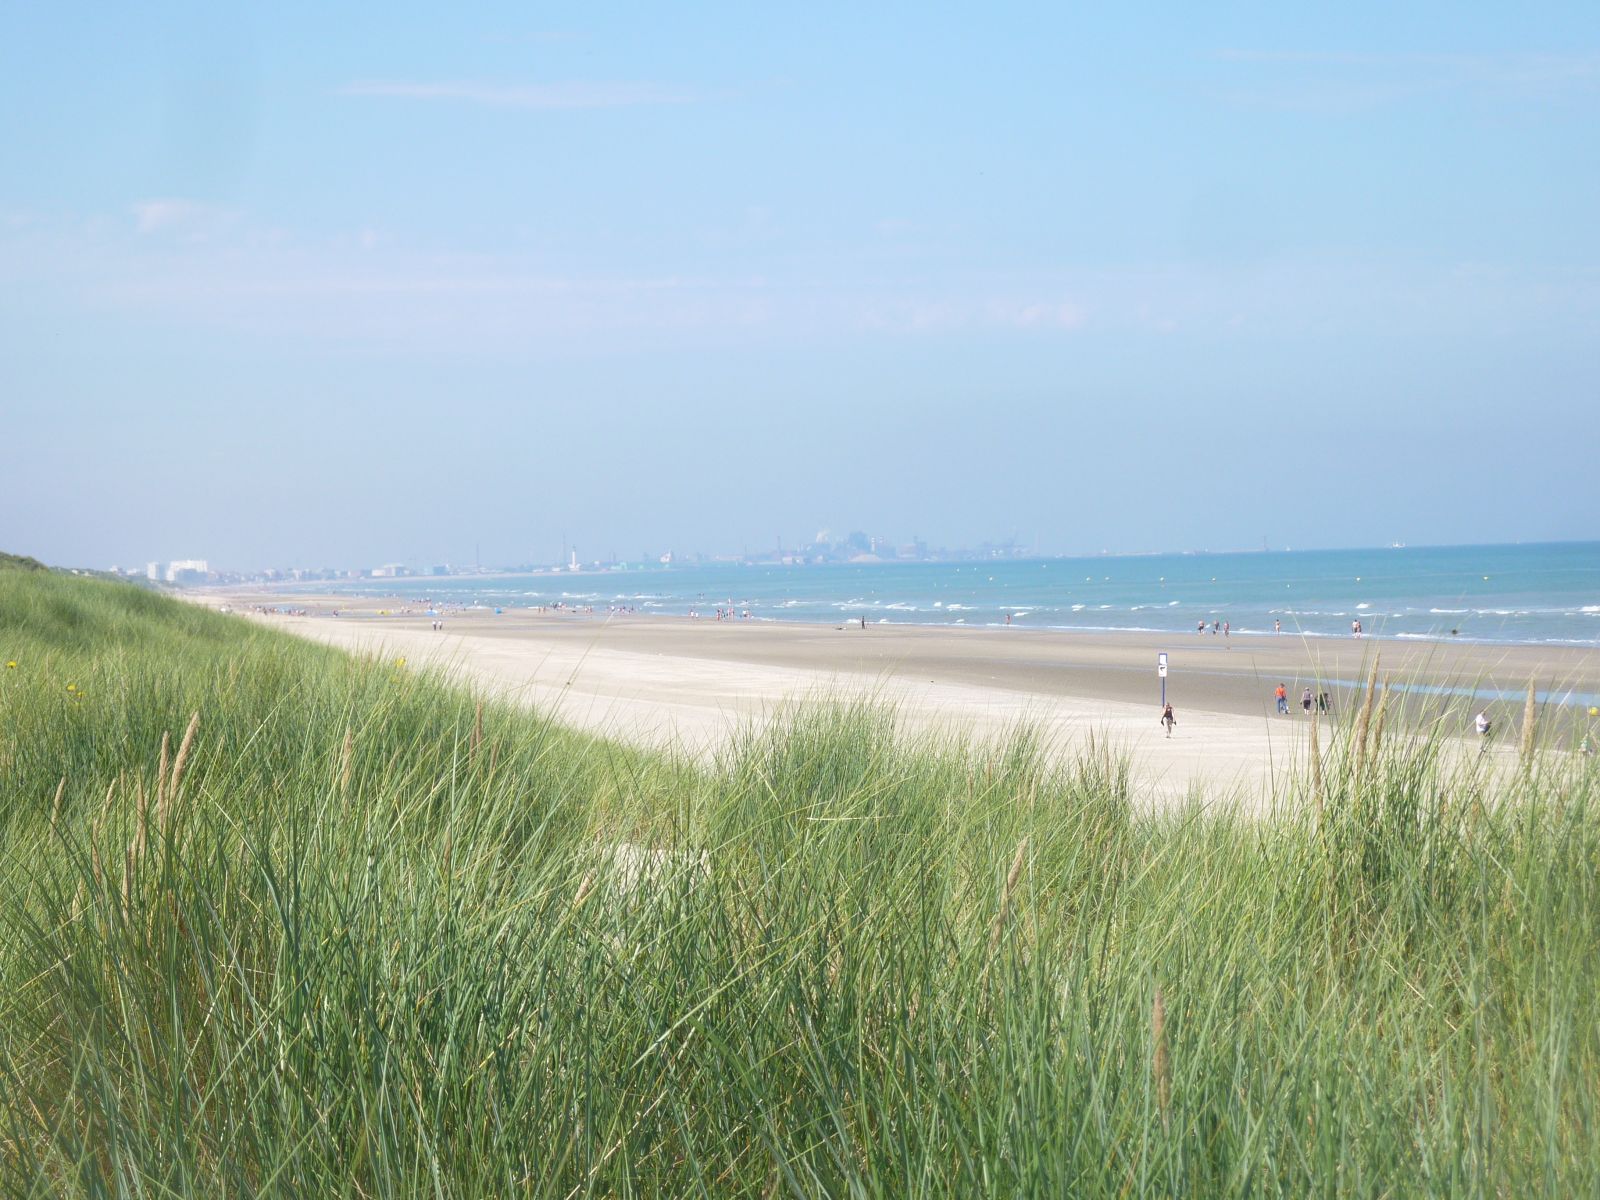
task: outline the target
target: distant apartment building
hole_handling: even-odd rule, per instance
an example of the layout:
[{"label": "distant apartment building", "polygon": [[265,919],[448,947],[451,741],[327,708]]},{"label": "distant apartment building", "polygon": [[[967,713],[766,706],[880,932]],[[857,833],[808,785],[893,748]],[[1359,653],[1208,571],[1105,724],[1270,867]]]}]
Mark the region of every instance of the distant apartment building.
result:
[{"label": "distant apartment building", "polygon": [[158,562],[148,562],[145,569],[146,578],[151,581],[159,581],[162,577],[162,564]]},{"label": "distant apartment building", "polygon": [[167,582],[182,584],[204,582],[210,572],[207,560],[175,560],[167,564],[164,577]]}]

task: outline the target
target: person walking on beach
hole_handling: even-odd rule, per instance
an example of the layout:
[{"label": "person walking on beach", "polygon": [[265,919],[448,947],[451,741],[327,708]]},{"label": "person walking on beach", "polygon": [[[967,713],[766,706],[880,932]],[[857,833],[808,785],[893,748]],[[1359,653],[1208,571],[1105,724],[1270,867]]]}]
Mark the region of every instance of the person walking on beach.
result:
[{"label": "person walking on beach", "polygon": [[1280,682],[1275,691],[1276,707],[1276,711],[1280,714],[1286,715],[1288,710],[1286,686]]},{"label": "person walking on beach", "polygon": [[1475,729],[1480,741],[1480,753],[1486,750],[1492,725],[1485,709],[1475,716]]},{"label": "person walking on beach", "polygon": [[1318,696],[1318,711],[1321,713],[1327,713],[1330,709],[1330,701],[1329,694],[1325,691],[1321,691]]},{"label": "person walking on beach", "polygon": [[1274,628],[1275,634],[1281,634],[1281,619],[1275,619],[1274,624]]},{"label": "person walking on beach", "polygon": [[1352,620],[1352,636],[1359,639],[1362,635],[1362,626],[1359,618]]},{"label": "person walking on beach", "polygon": [[1223,634],[1226,639],[1230,635],[1231,627],[1231,623],[1226,621],[1223,624]]},{"label": "person walking on beach", "polygon": [[1205,623],[1202,618],[1197,624],[1197,634],[1203,635],[1205,628]]},{"label": "person walking on beach", "polygon": [[1164,708],[1161,720],[1166,732],[1166,737],[1170,738],[1172,734],[1172,730],[1175,725],[1175,717],[1172,705],[1168,702]]},{"label": "person walking on beach", "polygon": [[1312,691],[1309,686],[1303,690],[1301,702],[1304,713],[1309,716],[1312,712],[1313,698]]}]

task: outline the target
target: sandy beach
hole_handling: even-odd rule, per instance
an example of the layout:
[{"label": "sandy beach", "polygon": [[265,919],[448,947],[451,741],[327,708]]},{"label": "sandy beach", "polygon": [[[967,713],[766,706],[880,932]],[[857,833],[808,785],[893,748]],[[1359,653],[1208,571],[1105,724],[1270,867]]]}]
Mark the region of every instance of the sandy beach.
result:
[{"label": "sandy beach", "polygon": [[[470,610],[445,613],[442,631],[421,611],[406,612],[380,599],[231,592],[193,597],[333,646],[444,668],[494,694],[544,709],[568,724],[640,744],[675,747],[697,756],[712,757],[740,729],[767,720],[791,702],[867,698],[893,707],[906,733],[943,732],[990,742],[1025,724],[1037,729],[1055,752],[1071,754],[1092,733],[1129,752],[1141,795],[1169,801],[1194,791],[1261,802],[1283,793],[1288,771],[1304,750],[1307,724],[1298,704],[1304,687],[1330,694],[1332,722],[1353,710],[1375,654],[1385,678],[1422,686],[1405,701],[1411,723],[1441,718],[1447,731],[1470,737],[1470,715],[1486,705],[1501,734],[1518,725],[1529,680],[1556,699],[1593,694],[1600,684],[1597,652],[1585,648],[1175,633],[1168,635],[972,629],[907,625],[821,625],[556,612]],[[1159,725],[1158,652],[1168,654],[1167,694],[1178,720],[1170,739]],[[1583,710],[1568,703],[1553,724],[1558,740],[1569,740]],[[1276,714],[1273,690],[1281,682],[1289,693],[1291,713]],[[1509,698],[1489,701],[1461,693],[1477,687],[1503,690]],[[1496,752],[1505,753],[1513,737],[1502,736]]]}]

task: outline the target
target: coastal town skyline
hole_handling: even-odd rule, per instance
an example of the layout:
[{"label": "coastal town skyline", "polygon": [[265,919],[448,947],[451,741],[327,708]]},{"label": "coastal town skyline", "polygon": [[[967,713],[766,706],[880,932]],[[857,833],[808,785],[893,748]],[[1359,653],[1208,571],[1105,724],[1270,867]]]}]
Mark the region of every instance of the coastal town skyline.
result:
[{"label": "coastal town skyline", "polygon": [[[1134,549],[1104,549],[1071,553],[1045,553],[1013,539],[954,547],[931,545],[919,537],[903,543],[857,531],[836,539],[829,530],[820,530],[814,539],[793,541],[785,548],[780,538],[772,549],[723,553],[642,550],[636,555],[580,555],[578,548],[564,543],[562,557],[483,560],[480,549],[471,560],[395,559],[363,564],[276,565],[225,563],[203,558],[151,560],[126,566],[114,562],[107,567],[56,562],[56,567],[154,583],[198,586],[245,583],[352,582],[376,580],[643,572],[725,566],[792,567],[885,564],[947,564],[1022,561],[1053,562],[1155,558],[1228,557],[1295,553],[1296,546],[1273,546],[1265,536],[1259,546]],[[1393,541],[1384,546],[1299,546],[1301,554],[1373,553],[1402,549],[1494,552],[1521,546],[1580,547],[1595,544],[1578,538],[1546,541],[1416,545]]]}]

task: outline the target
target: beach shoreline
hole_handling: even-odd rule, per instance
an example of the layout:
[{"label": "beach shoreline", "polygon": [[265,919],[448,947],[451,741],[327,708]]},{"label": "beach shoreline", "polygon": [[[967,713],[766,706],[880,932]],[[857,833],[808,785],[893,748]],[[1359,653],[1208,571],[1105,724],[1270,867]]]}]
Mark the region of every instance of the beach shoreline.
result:
[{"label": "beach shoreline", "polygon": [[1353,635],[1422,644],[1549,645],[1600,651],[1600,543],[1414,549],[1155,555],[1142,558],[1011,558],[982,562],[838,562],[807,565],[711,562],[613,571],[571,570],[459,576],[427,573],[321,581],[278,581],[265,590],[278,594],[391,600],[396,607],[499,607],[508,612],[563,605],[659,616],[734,612],[740,619],[837,625],[849,621],[896,626],[1181,635],[1200,627],[1244,641],[1290,636],[1339,643]]},{"label": "beach shoreline", "polygon": [[[1288,634],[1236,639],[1214,634],[1151,634],[845,622],[751,621],[563,610],[398,610],[388,598],[222,589],[191,593],[190,599],[253,617],[312,640],[443,669],[479,688],[548,711],[568,724],[623,740],[713,757],[736,736],[796,703],[863,699],[893,708],[901,730],[991,742],[1027,725],[1053,747],[1070,754],[1092,734],[1129,753],[1140,789],[1166,799],[1188,795],[1198,785],[1213,794],[1282,795],[1308,739],[1300,696],[1328,692],[1332,710],[1318,719],[1337,724],[1356,708],[1375,659],[1383,678],[1427,689],[1495,689],[1506,697],[1492,702],[1447,690],[1406,693],[1403,719],[1414,728],[1438,721],[1441,731],[1466,743],[1473,711],[1486,706],[1502,732],[1516,724],[1530,679],[1545,693],[1586,697],[1600,690],[1600,653],[1572,647],[1363,639],[1303,639]],[[1158,724],[1162,692],[1156,655],[1168,654],[1167,698],[1174,704],[1178,725],[1169,739]],[[1568,736],[1583,719],[1573,705],[1547,704]],[[1278,714],[1273,693],[1280,682],[1288,693],[1289,715]]]},{"label": "beach shoreline", "polygon": [[[1292,638],[1321,643],[1481,647],[1493,650],[1506,647],[1551,648],[1600,655],[1600,641],[1577,639],[1522,639],[1465,635],[1441,635],[1407,632],[1392,635],[1379,627],[1356,638],[1347,633],[1298,629],[1232,628],[1228,638],[1242,640]],[[180,596],[250,597],[259,602],[307,606],[320,613],[334,608],[369,615],[373,606],[394,609],[396,615],[418,615],[425,598],[398,592],[306,592],[291,582],[251,584],[247,590],[236,585],[209,585],[187,589]],[[871,627],[971,632],[1003,632],[1007,635],[1044,634],[1182,639],[1198,636],[1193,628],[1177,628],[986,621],[979,623],[921,620],[899,614],[893,618],[875,617],[866,623]],[[860,618],[854,615],[829,619],[806,616],[790,617],[753,613],[743,624],[840,628],[843,624],[858,625]],[[517,615],[539,606],[451,602],[443,611],[451,615],[491,612],[498,607]],[[638,609],[627,614],[633,619],[670,622],[704,620],[684,613]],[[481,579],[522,578],[484,574]],[[605,618],[608,612],[580,614]],[[1205,636],[1213,636],[1208,624]]]}]

